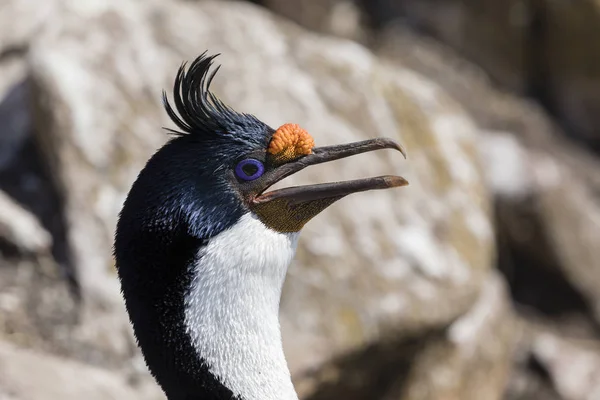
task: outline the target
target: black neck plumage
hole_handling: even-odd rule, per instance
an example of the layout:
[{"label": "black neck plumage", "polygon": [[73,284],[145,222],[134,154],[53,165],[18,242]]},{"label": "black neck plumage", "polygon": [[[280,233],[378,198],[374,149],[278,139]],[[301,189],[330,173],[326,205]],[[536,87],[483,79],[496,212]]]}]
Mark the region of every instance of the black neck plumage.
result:
[{"label": "black neck plumage", "polygon": [[[185,326],[185,297],[191,285],[194,263],[197,259],[199,250],[207,241],[201,238],[213,236],[234,223],[240,216],[240,206],[218,185],[219,181],[212,176],[203,174],[197,163],[204,146],[189,135],[171,141],[151,158],[134,183],[124,204],[117,226],[115,238],[115,260],[128,313],[148,367],[170,400],[213,400],[234,399],[233,393],[212,374],[193,344]],[[209,213],[218,206],[222,213]]]},{"label": "black neck plumage", "polygon": [[164,390],[169,400],[214,400],[237,399],[210,371],[196,351],[184,326],[185,295],[191,283],[193,264],[203,241],[193,237],[184,232],[129,232],[127,227],[121,227],[115,251],[119,273],[128,312],[138,341],[150,371]]}]

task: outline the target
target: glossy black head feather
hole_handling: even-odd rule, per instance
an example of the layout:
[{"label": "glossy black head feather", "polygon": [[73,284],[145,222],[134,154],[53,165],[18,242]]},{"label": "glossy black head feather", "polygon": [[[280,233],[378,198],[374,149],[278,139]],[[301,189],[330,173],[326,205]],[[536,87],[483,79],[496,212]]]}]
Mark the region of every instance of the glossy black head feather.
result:
[{"label": "glossy black head feather", "polygon": [[175,79],[173,93],[174,109],[163,92],[163,100],[168,115],[182,131],[170,131],[176,135],[151,157],[133,185],[124,206],[119,226],[134,226],[139,230],[154,230],[158,227],[166,232],[183,228],[194,237],[205,239],[217,234],[235,222],[246,209],[232,185],[233,169],[238,162],[249,155],[266,150],[275,130],[251,115],[237,112],[223,103],[209,90],[218,68],[210,70],[215,56],[208,56],[206,52],[193,61],[187,69],[184,63],[179,69]]},{"label": "glossy black head feather", "polygon": [[166,92],[163,92],[163,102],[168,115],[182,131],[168,130],[174,135],[192,135],[204,140],[211,141],[217,139],[224,139],[230,142],[238,142],[246,145],[251,144],[266,148],[274,131],[254,116],[249,114],[237,112],[222,102],[210,89],[211,84],[220,66],[211,70],[214,59],[219,55],[209,56],[205,52],[193,61],[187,69],[185,62],[179,69],[174,84],[173,92],[175,109],[169,103]]}]

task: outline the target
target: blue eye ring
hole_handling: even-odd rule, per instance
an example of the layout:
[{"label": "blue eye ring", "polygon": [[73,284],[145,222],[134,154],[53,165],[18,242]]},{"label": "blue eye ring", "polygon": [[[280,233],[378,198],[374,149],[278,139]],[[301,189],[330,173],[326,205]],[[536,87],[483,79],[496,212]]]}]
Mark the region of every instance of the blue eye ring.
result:
[{"label": "blue eye ring", "polygon": [[255,159],[244,159],[237,164],[235,168],[235,173],[238,178],[247,181],[251,181],[257,179],[263,175],[265,169],[263,163]]}]

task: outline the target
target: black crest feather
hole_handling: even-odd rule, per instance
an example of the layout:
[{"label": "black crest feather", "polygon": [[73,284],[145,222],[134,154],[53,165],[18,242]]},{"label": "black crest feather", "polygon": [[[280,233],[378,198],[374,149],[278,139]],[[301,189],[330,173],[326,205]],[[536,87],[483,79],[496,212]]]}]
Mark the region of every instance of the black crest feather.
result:
[{"label": "black crest feather", "polygon": [[252,115],[237,112],[225,104],[210,91],[210,84],[221,66],[211,69],[213,61],[219,54],[210,56],[205,52],[190,64],[189,69],[184,62],[179,69],[175,79],[173,93],[175,109],[170,104],[165,91],[163,91],[163,104],[170,118],[182,130],[181,132],[169,129],[170,132],[179,136],[184,135],[218,136],[227,135],[229,139],[240,139],[262,144],[271,138],[264,137],[272,135],[272,129]]}]

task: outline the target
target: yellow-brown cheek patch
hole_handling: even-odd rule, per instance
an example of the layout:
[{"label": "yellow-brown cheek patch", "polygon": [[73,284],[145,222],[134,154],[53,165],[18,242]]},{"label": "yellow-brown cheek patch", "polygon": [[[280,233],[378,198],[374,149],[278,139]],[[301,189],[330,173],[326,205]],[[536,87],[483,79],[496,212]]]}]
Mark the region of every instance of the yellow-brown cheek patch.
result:
[{"label": "yellow-brown cheek patch", "polygon": [[314,200],[297,204],[293,206],[289,206],[289,200],[282,198],[276,199],[266,202],[253,205],[252,210],[260,219],[264,224],[275,231],[287,233],[300,231],[306,223],[326,208],[343,196],[334,197]]},{"label": "yellow-brown cheek patch", "polygon": [[276,130],[269,144],[267,152],[275,164],[282,164],[296,159],[302,156],[311,154],[315,142],[309,133],[296,124],[287,123],[283,125]]}]

